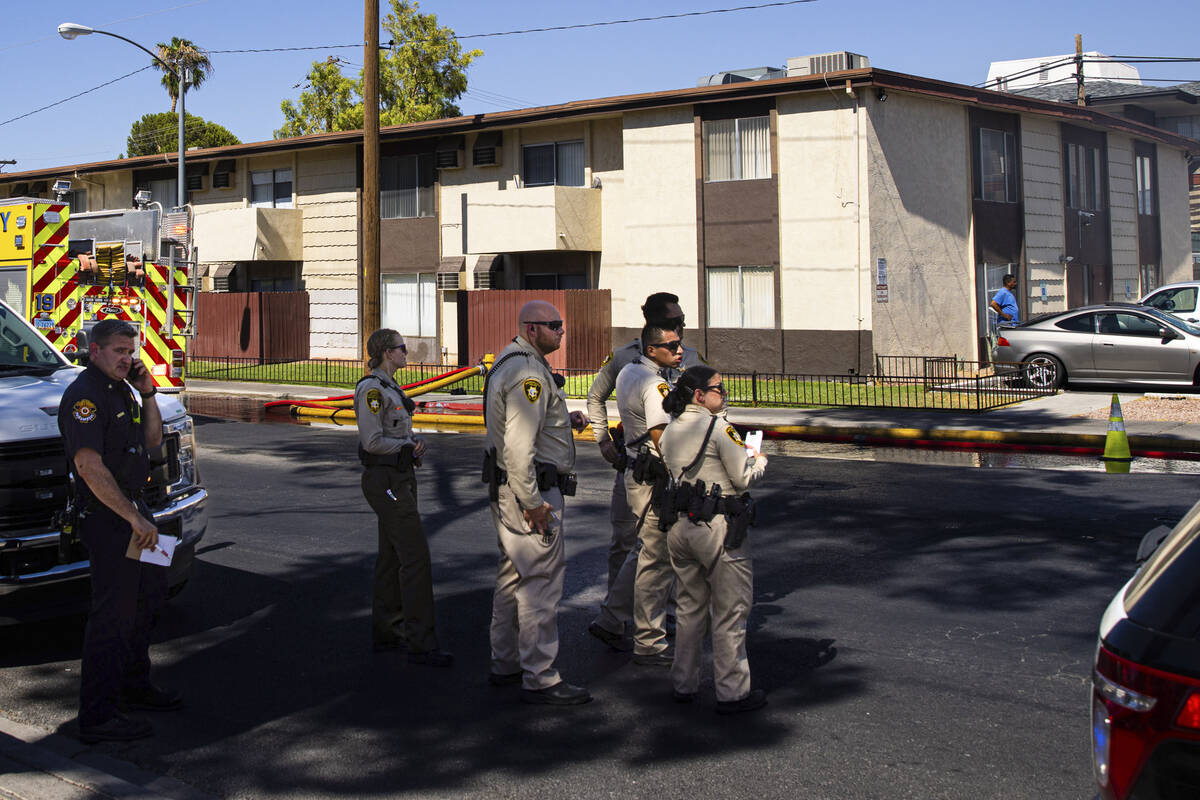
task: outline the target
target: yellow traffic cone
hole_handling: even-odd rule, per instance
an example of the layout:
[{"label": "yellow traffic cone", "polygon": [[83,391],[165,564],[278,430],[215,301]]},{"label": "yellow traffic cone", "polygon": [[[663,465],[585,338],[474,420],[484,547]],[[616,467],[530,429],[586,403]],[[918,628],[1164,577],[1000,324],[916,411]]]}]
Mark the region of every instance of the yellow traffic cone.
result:
[{"label": "yellow traffic cone", "polygon": [[1109,422],[1106,436],[1104,453],[1101,459],[1107,462],[1130,462],[1132,458],[1128,440],[1123,421],[1123,417],[1118,397],[1115,392],[1112,397]]}]

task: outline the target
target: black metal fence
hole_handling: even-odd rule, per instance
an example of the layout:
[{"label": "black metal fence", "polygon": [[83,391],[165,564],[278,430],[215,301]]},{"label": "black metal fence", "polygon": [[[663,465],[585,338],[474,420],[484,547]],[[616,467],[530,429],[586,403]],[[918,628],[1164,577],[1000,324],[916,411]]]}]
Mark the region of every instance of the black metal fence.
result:
[{"label": "black metal fence", "polygon": [[[908,408],[978,412],[1053,393],[1044,377],[1023,364],[996,364],[945,357],[876,356],[872,375],[829,375],[761,373],[721,373],[731,403],[737,405],[779,407],[855,407]],[[248,358],[207,358],[189,360],[187,374],[190,379],[245,381],[352,388],[365,371],[361,361],[346,359],[317,359],[275,363]],[[399,383],[408,384],[443,374],[455,367],[432,364],[410,364],[396,376]],[[592,381],[593,370],[563,369],[567,397],[585,398]],[[483,376],[474,376],[445,390],[478,395],[483,387]]]}]

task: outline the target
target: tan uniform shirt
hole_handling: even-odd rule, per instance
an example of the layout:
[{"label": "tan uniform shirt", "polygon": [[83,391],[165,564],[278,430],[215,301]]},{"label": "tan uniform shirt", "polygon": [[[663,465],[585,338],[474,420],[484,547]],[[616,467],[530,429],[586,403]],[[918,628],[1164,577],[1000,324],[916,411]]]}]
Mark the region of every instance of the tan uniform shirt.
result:
[{"label": "tan uniform shirt", "polygon": [[354,395],[354,405],[360,442],[366,452],[378,455],[386,455],[399,452],[406,445],[415,445],[417,441],[412,432],[412,418],[404,406],[404,392],[381,366],[373,370],[371,376],[357,383]]},{"label": "tan uniform shirt", "polygon": [[742,440],[723,412],[715,415],[704,407],[690,402],[681,414],[668,425],[658,442],[665,463],[672,475],[679,479],[681,470],[695,459],[713,416],[718,418],[704,450],[704,455],[693,468],[683,475],[682,480],[691,484],[703,479],[707,487],[720,484],[723,494],[740,494],[761,477],[767,465],[767,456],[748,457]]},{"label": "tan uniform shirt", "polygon": [[[622,369],[643,354],[640,338],[636,338],[628,344],[614,351],[595,376],[587,396],[587,412],[598,443],[610,440],[606,402],[614,390],[617,378]],[[684,345],[681,368],[686,369],[692,366],[706,363],[700,354],[694,349]],[[674,374],[668,381],[673,385],[679,374],[680,370],[670,370]],[[633,438],[626,434],[627,441]]]},{"label": "tan uniform shirt", "polygon": [[524,351],[527,356],[517,355],[507,359],[488,376],[486,403],[487,447],[496,449],[498,466],[507,472],[507,482],[523,508],[529,511],[544,503],[536,482],[535,461],[553,464],[561,471],[569,472],[575,464],[575,446],[564,392],[555,385],[548,363],[530,343],[518,336],[496,359],[497,364],[512,351]]},{"label": "tan uniform shirt", "polygon": [[[650,428],[667,424],[672,420],[662,406],[662,400],[671,389],[667,375],[679,375],[675,369],[659,367],[640,356],[621,370],[616,382],[617,407],[624,430],[627,446],[643,436]],[[649,440],[644,439],[637,447],[628,447],[630,454],[635,455],[638,448]]]}]

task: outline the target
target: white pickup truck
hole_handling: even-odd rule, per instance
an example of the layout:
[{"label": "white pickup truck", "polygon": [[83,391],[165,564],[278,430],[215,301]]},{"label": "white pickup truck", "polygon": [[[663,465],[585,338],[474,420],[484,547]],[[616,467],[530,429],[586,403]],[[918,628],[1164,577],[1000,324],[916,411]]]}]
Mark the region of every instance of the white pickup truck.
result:
[{"label": "white pickup truck", "polygon": [[[86,549],[78,539],[63,535],[57,521],[68,500],[69,491],[66,455],[56,419],[61,396],[82,369],[72,364],[16,311],[0,299],[0,624],[26,622],[77,612],[87,607],[89,565]],[[207,495],[196,470],[193,422],[177,397],[158,394],[164,430],[163,445],[150,451],[152,473],[144,494],[160,532],[182,537],[182,544],[175,553],[168,580],[172,593],[178,592],[190,577],[195,547],[207,529]]]}]

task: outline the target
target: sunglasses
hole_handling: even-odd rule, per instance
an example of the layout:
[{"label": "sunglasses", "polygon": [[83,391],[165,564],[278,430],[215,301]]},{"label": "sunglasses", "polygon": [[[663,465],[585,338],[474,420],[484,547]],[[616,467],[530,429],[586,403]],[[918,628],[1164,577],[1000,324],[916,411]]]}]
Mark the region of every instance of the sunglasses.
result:
[{"label": "sunglasses", "polygon": [[717,391],[723,395],[727,393],[723,383],[723,382],[715,385],[705,387],[699,390],[702,392]]},{"label": "sunglasses", "polygon": [[653,343],[648,346],[655,347],[667,348],[671,353],[678,353],[682,346],[682,340],[675,340],[668,342]]},{"label": "sunglasses", "polygon": [[553,331],[559,331],[563,329],[563,320],[559,319],[559,320],[542,321],[536,320],[524,321],[523,324],[528,324],[544,326]]},{"label": "sunglasses", "polygon": [[401,344],[389,347],[386,349],[390,351],[392,350],[399,349],[403,353],[407,354],[407,349],[406,344]]}]

